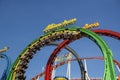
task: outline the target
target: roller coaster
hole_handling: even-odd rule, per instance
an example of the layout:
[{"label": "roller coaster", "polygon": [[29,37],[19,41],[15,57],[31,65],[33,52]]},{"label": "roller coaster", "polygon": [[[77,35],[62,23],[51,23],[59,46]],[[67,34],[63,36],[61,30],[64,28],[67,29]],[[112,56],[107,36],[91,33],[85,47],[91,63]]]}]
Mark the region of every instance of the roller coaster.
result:
[{"label": "roller coaster", "polygon": [[[76,80],[87,80],[86,72],[85,67],[82,62],[82,58],[80,58],[76,52],[68,46],[67,45],[75,41],[84,37],[88,38],[89,39],[95,43],[98,46],[102,53],[103,57],[101,58],[102,57],[96,58],[104,61],[104,72],[102,78],[104,80],[116,80],[116,79],[120,80],[120,78],[116,75],[115,71],[114,62],[120,69],[120,64],[114,59],[113,58],[113,54],[111,50],[107,44],[103,39],[101,36],[108,36],[114,38],[118,40],[120,40],[120,33],[118,32],[113,31],[109,30],[99,29],[94,29],[94,30],[91,28],[98,27],[100,23],[96,22],[92,24],[86,24],[82,27],[72,25],[76,23],[76,18],[74,18],[69,20],[64,20],[63,22],[56,24],[53,23],[48,25],[43,31],[44,33],[43,35],[36,39],[27,46],[20,54],[14,62],[7,71],[8,71],[6,75],[7,78],[0,80],[25,80],[26,78],[25,74],[27,67],[28,69],[28,64],[35,54],[44,47],[47,46],[56,46],[56,47],[51,54],[49,58],[47,64],[46,62],[45,72],[40,73],[42,74],[37,75],[37,77],[33,78],[32,79],[32,80],[36,80],[38,76],[40,77],[40,76],[44,75],[44,80],[53,80],[51,79],[58,80],[66,80],[69,78],[63,77],[58,77],[52,78],[52,73],[53,69],[58,67],[68,62],[69,61],[65,61],[59,64],[54,66],[55,59],[56,59],[60,51],[65,48],[67,50],[72,53],[75,57],[75,59],[73,59],[70,61],[77,60],[77,61],[79,65],[79,69],[80,67],[79,73],[81,73],[80,78],[81,79],[73,79]],[[59,40],[63,40],[63,41],[59,43],[54,43]],[[1,50],[2,53],[5,50]],[[84,58],[85,59],[91,59],[89,58]],[[94,59],[93,57],[92,59]]]}]

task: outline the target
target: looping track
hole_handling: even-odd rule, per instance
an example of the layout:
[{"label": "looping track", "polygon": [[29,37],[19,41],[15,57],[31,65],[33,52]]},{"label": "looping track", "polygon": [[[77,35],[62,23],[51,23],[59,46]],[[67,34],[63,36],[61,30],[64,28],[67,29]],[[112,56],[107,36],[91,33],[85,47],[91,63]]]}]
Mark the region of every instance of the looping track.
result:
[{"label": "looping track", "polygon": [[[64,28],[60,29],[59,29],[53,32],[47,33],[42,36],[34,41],[23,50],[23,51],[16,60],[12,66],[12,67],[9,74],[7,78],[7,80],[23,80],[25,79],[25,75],[24,74],[26,69],[27,69],[29,61],[30,61],[30,58],[31,60],[34,54],[35,54],[37,50],[40,50],[40,48],[45,46],[51,42],[56,40],[63,39],[67,39],[74,40],[78,39],[83,36],[85,36],[89,38],[95,42],[100,48],[101,49],[104,56],[105,62],[105,69],[103,79],[106,80],[114,80],[116,79],[115,72],[113,66],[112,52],[111,52],[109,48],[106,44],[99,36],[94,33],[90,31],[85,29],[75,28],[71,28],[67,29]],[[50,66],[52,66],[51,63]]]},{"label": "looping track", "polygon": [[[100,30],[93,30],[91,31],[98,33],[96,34],[100,34],[106,36],[112,37],[117,39],[120,40],[120,33],[109,30],[104,30],[98,29]],[[120,64],[116,61],[114,59],[114,63],[120,67]],[[38,76],[35,77],[37,78],[33,78],[33,80],[37,79]],[[51,73],[51,71],[49,71],[50,73],[46,73],[48,75]],[[40,75],[41,77],[44,73],[41,73]],[[55,59],[49,59],[51,60],[47,60],[50,61]],[[100,59],[100,58],[93,58],[96,59]],[[55,51],[51,54],[56,54],[54,53]],[[54,56],[55,55],[51,56],[54,57]],[[52,61],[51,65],[53,63]],[[101,60],[102,59],[104,58],[101,58]],[[89,59],[89,58],[88,57],[88,59]],[[61,62],[61,64],[62,64],[62,63]],[[48,67],[48,66],[47,65],[47,67]],[[50,76],[49,77],[50,79]]]},{"label": "looping track", "polygon": [[[57,52],[57,49],[59,49],[59,50],[65,46],[61,47],[62,45],[67,44],[69,41],[67,42],[67,41],[63,41],[54,51],[50,57],[47,64],[47,67],[46,68],[45,80],[51,79],[51,73],[52,73],[52,64],[53,64],[55,56],[58,55],[58,53],[59,51]],[[96,30],[96,33],[98,33],[99,35],[100,31],[101,31],[101,33],[103,33],[102,35],[112,36],[119,39],[120,37],[119,37],[120,34],[116,32],[114,32],[109,30],[104,30],[102,31],[102,30]],[[82,79],[85,79],[85,77],[82,77]],[[112,32],[111,34],[110,32]],[[111,61],[109,60],[109,62]],[[106,33],[106,32],[108,32]],[[99,32],[99,33],[98,32]],[[103,32],[104,32],[104,33]],[[66,42],[66,43],[65,42]],[[112,59],[111,59],[112,60]],[[113,79],[113,78],[112,79]]]}]

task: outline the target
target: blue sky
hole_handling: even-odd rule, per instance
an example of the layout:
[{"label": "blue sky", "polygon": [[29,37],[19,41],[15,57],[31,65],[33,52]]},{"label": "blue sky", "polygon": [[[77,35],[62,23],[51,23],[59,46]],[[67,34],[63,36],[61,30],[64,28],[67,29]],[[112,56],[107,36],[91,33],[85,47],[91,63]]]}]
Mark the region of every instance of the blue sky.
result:
[{"label": "blue sky", "polygon": [[[78,26],[82,26],[86,23],[93,23],[97,20],[100,24],[100,26],[96,29],[107,29],[115,31],[120,32],[120,0],[70,0],[58,0],[60,1],[52,0],[0,0],[0,49],[4,47],[5,46],[9,46],[10,48],[6,53],[11,60],[11,62],[13,62],[26,46],[41,35],[44,33],[42,31],[48,24],[53,23],[57,23],[61,22],[65,19],[77,18],[77,23],[74,25]],[[37,52],[42,54],[36,54],[34,58],[32,59],[26,72],[27,78],[27,80],[28,80],[32,77],[41,72],[42,66],[46,66],[45,65],[50,54],[48,53],[52,53],[55,47],[53,46],[49,47],[44,47],[41,51]],[[95,43],[90,40],[86,38],[82,38],[81,40],[77,40],[69,45],[82,57],[97,56],[102,56],[100,49],[95,45]],[[88,69],[91,77],[102,76],[104,66],[102,61],[97,60],[95,61],[88,61]],[[119,41],[108,37],[103,37],[104,39],[108,44],[112,50],[114,54],[114,58],[120,62],[119,56],[120,56],[119,52],[120,48],[120,46],[119,48],[120,43]],[[77,65],[75,70],[71,64],[71,66],[73,73],[71,76],[75,77],[79,77],[80,73],[78,71],[78,67],[77,63],[71,63]],[[1,65],[0,72],[0,76],[4,69],[6,64],[4,59],[0,59],[0,67]],[[64,75],[64,70],[66,66],[65,66],[58,68],[57,74],[60,75]],[[59,74],[59,70],[63,70],[63,74]],[[68,52],[64,50],[60,54]],[[50,51],[45,51],[49,49],[51,47]],[[79,43],[81,45],[75,45]],[[101,66],[98,65],[101,64]],[[118,73],[117,70],[116,73]]]}]

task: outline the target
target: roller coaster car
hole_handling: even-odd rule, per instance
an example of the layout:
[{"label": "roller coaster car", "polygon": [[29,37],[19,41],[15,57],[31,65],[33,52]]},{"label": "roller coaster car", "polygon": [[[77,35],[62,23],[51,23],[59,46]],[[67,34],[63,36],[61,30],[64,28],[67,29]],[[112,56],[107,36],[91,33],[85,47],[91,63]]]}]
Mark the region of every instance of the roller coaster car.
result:
[{"label": "roller coaster car", "polygon": [[68,78],[64,76],[57,76],[52,80],[68,80]]},{"label": "roller coaster car", "polygon": [[98,24],[100,23],[96,22],[92,24],[85,24],[85,26],[83,28],[87,29],[97,27],[100,25]]},{"label": "roller coaster car", "polygon": [[76,22],[76,18],[75,18],[68,20],[64,20],[63,22],[56,24],[53,23],[48,25],[43,31],[45,33],[53,31],[59,28],[60,28],[74,24]]}]

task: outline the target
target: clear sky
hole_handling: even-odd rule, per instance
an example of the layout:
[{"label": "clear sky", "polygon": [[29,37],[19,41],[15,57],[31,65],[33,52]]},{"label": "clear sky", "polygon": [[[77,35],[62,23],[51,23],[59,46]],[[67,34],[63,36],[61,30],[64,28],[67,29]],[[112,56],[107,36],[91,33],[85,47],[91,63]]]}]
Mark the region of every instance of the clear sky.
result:
[{"label": "clear sky", "polygon": [[[44,33],[42,31],[48,24],[53,23],[57,23],[61,22],[65,19],[77,18],[77,23],[74,25],[78,26],[82,26],[86,23],[93,23],[97,20],[100,24],[100,26],[96,29],[107,29],[115,31],[120,32],[120,0],[0,0],[0,49],[6,46],[10,47],[6,54],[10,58],[12,63],[27,45]],[[45,66],[48,58],[50,54],[54,49],[56,47],[45,47],[40,51],[39,51],[31,61],[29,65],[29,67],[26,72],[27,78],[26,80],[30,80],[30,78],[36,75],[41,72],[43,66]],[[83,38],[80,40],[78,40],[74,42],[69,45],[70,46],[78,53],[80,57],[101,56],[102,56],[102,54],[100,50],[96,45],[96,44],[87,38]],[[88,61],[88,66],[89,76],[92,77],[102,77],[104,69],[104,65],[103,61],[95,60],[93,61]],[[107,37],[103,37],[104,39],[108,44],[113,52],[114,56],[114,58],[120,62],[120,58],[119,60],[120,54],[119,52],[120,48],[120,41]],[[78,64],[74,62],[74,63],[71,64],[71,75],[73,77],[79,77],[80,74],[78,70]],[[4,68],[5,70],[5,61],[4,59],[0,59],[0,74],[1,76]],[[57,75],[64,75],[65,73],[66,66],[64,66],[57,69]],[[63,54],[67,52],[66,50],[65,50],[60,53]],[[72,64],[76,64],[76,69],[74,65],[74,68]],[[118,72],[116,69],[116,73],[118,74]],[[50,51],[47,50],[50,49]],[[80,45],[75,45],[78,44]]]}]

